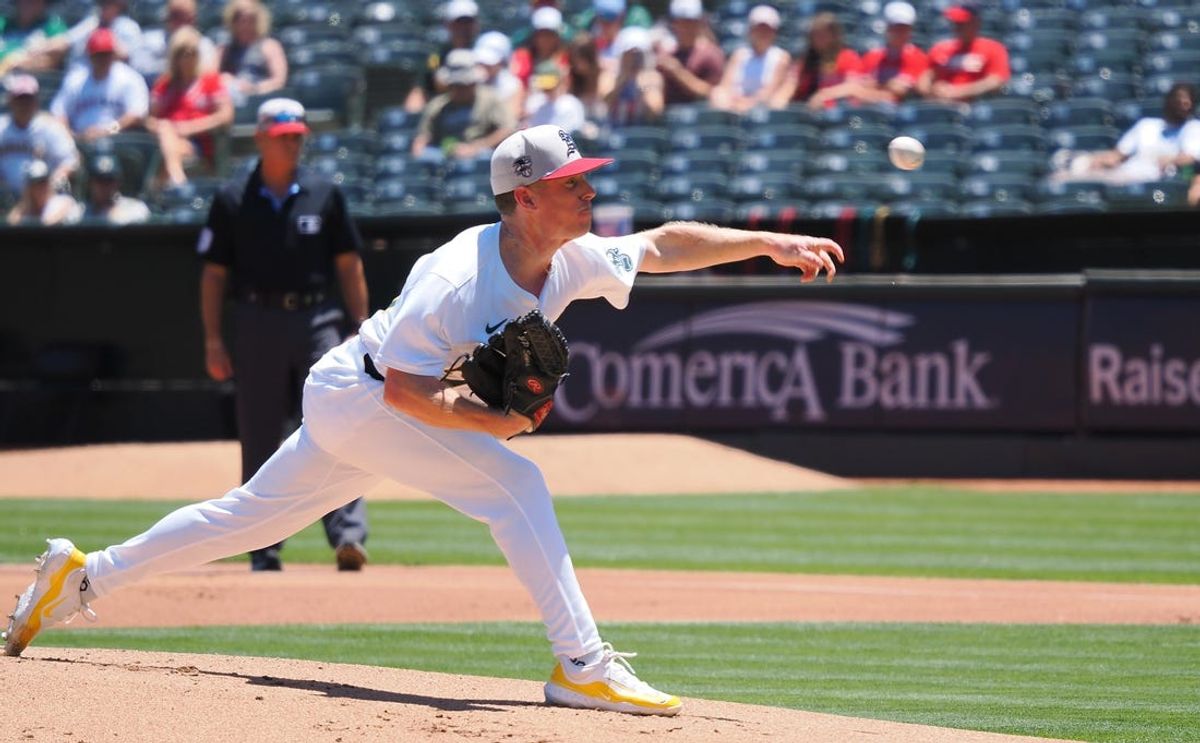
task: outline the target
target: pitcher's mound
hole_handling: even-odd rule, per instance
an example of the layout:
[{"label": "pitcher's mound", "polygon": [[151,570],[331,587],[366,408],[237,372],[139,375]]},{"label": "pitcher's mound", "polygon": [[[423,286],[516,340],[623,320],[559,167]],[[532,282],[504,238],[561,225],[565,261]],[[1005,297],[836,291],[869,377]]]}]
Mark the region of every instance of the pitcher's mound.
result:
[{"label": "pitcher's mound", "polygon": [[317,742],[486,740],[491,741],[756,741],[912,741],[957,743],[1039,740],[710,701],[686,700],[684,712],[673,718],[654,718],[547,707],[542,700],[541,684],[526,681],[460,676],[361,666],[259,658],[104,650],[76,650],[33,647],[20,659],[0,657],[0,695],[6,711],[0,722],[0,741],[133,741],[186,740],[195,743],[224,743],[279,740]]}]

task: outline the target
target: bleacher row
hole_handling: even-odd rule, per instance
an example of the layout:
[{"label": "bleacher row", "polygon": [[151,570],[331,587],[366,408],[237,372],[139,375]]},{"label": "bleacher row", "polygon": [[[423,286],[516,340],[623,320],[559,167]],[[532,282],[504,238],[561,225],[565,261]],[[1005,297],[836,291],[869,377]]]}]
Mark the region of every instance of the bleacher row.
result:
[{"label": "bleacher row", "polygon": [[[1055,151],[1108,149],[1135,119],[1161,112],[1163,94],[1174,81],[1200,81],[1200,2],[1084,2],[1080,0],[1000,0],[984,14],[984,33],[1003,40],[1009,48],[1014,78],[1002,96],[967,107],[919,101],[893,108],[839,107],[815,114],[803,108],[752,112],[744,118],[699,106],[671,106],[661,126],[609,130],[580,146],[619,159],[615,170],[594,174],[599,202],[629,202],[642,218],[690,217],[716,220],[784,212],[820,216],[887,206],[894,211],[919,210],[924,214],[1008,214],[1185,205],[1185,180],[1121,187],[1093,183],[1051,184],[1044,179]],[[274,0],[274,35],[283,42],[292,68],[285,94],[305,102],[319,131],[308,145],[308,165],[339,181],[360,216],[491,212],[486,160],[437,166],[415,160],[408,154],[417,119],[397,106],[444,37],[437,3],[396,0],[377,2]],[[803,45],[808,20],[818,11],[833,11],[843,23],[848,44],[862,51],[882,42],[882,2],[877,0],[787,0],[775,3],[785,17],[778,44],[794,50]],[[185,188],[141,195],[164,220],[190,222],[202,219],[219,178],[197,178]],[[716,35],[727,50],[745,39],[745,17],[754,0],[723,0],[709,6]],[[114,144],[126,167],[126,193],[138,193],[156,159],[145,140],[132,133]],[[898,133],[918,137],[930,151],[925,166],[915,174],[898,172],[886,162],[886,143]],[[511,32],[528,25],[529,2],[481,3],[481,27]],[[923,46],[951,32],[941,12],[950,0],[919,0],[915,42]],[[233,135],[244,143],[226,159],[221,177],[253,165],[244,145],[258,99],[239,107]],[[221,42],[220,2],[200,0],[200,27]],[[157,25],[165,0],[133,0],[130,13],[147,26]],[[92,9],[92,0],[59,0],[54,11],[72,21]],[[590,0],[569,0],[562,4],[567,15],[590,7]],[[55,90],[43,78],[43,95]]]}]

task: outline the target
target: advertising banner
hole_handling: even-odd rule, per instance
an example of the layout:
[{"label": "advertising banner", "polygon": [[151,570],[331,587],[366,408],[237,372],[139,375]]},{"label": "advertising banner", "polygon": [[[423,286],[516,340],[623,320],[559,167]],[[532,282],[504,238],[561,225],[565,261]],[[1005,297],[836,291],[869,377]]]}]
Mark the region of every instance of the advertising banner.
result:
[{"label": "advertising banner", "polygon": [[598,302],[575,305],[561,319],[572,350],[571,375],[558,394],[553,427],[559,430],[619,429],[908,428],[951,430],[1072,430],[1076,422],[1078,303],[1077,298],[1014,300],[982,294],[942,298],[836,301],[797,299],[733,301],[640,296],[622,313]]}]

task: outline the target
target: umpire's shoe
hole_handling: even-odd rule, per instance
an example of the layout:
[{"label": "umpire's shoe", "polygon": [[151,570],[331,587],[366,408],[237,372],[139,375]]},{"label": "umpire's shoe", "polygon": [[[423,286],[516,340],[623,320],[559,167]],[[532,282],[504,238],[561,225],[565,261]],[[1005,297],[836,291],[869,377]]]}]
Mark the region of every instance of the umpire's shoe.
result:
[{"label": "umpire's shoe", "polygon": [[335,552],[337,567],[339,571],[350,571],[354,572],[361,571],[368,559],[367,553],[364,547],[360,544],[356,542],[347,542],[340,545]]},{"label": "umpire's shoe", "polygon": [[265,571],[271,572],[282,570],[282,562],[280,554],[280,550],[274,547],[270,547],[254,551],[250,553],[251,570],[256,572]]},{"label": "umpire's shoe", "polygon": [[570,707],[613,711],[645,715],[673,716],[683,708],[678,697],[658,691],[637,677],[626,659],[637,654],[616,652],[610,643],[603,643],[599,657],[591,663],[583,664],[579,660],[563,659],[554,669],[550,680],[544,687],[545,698],[548,704]]},{"label": "umpire's shoe", "polygon": [[4,635],[6,656],[19,656],[36,635],[45,627],[61,622],[68,622],[81,613],[92,622],[96,615],[84,601],[82,592],[88,588],[84,567],[86,556],[67,539],[47,539],[48,548],[37,560],[36,579],[18,599],[16,609],[10,617],[8,628]]}]

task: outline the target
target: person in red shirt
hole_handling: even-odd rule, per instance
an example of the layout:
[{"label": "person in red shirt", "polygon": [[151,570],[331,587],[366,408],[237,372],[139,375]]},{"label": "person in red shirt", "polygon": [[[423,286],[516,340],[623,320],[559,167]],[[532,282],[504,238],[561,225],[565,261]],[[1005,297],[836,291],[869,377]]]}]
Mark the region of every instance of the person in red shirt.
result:
[{"label": "person in red shirt", "polygon": [[543,6],[534,11],[531,20],[534,29],[527,43],[514,50],[510,64],[510,70],[528,90],[534,69],[540,64],[547,61],[553,61],[558,64],[564,75],[568,75],[570,70],[567,46],[563,38],[564,24],[562,13],[556,7]]},{"label": "person in red shirt", "polygon": [[860,69],[860,59],[858,54],[844,43],[842,26],[833,13],[823,12],[814,15],[809,31],[807,49],[804,54],[791,68],[774,102],[777,107],[784,107],[793,102],[807,102],[810,107],[816,109],[833,106],[839,99],[851,95],[855,86],[849,85]]},{"label": "person in red shirt", "polygon": [[181,185],[187,182],[185,166],[202,155],[212,167],[214,154],[213,131],[230,124],[234,118],[234,107],[218,71],[199,74],[200,33],[191,27],[184,27],[174,33],[168,44],[168,70],[157,80],[151,92],[150,114],[146,127],[158,137],[162,158],[162,174],[171,185]]},{"label": "person in red shirt", "polygon": [[867,103],[897,103],[904,99],[915,87],[929,66],[928,57],[923,51],[911,43],[912,29],[916,19],[916,12],[913,6],[903,0],[894,0],[885,6],[883,14],[886,24],[886,47],[871,50],[863,55],[854,98]]},{"label": "person in red shirt", "polygon": [[945,10],[945,15],[954,24],[955,38],[944,40],[934,45],[929,52],[930,69],[922,76],[918,89],[921,94],[932,99],[951,101],[971,101],[995,92],[1005,85],[1011,77],[1008,52],[1001,42],[980,35],[981,22],[981,4],[972,0],[965,0]]}]

